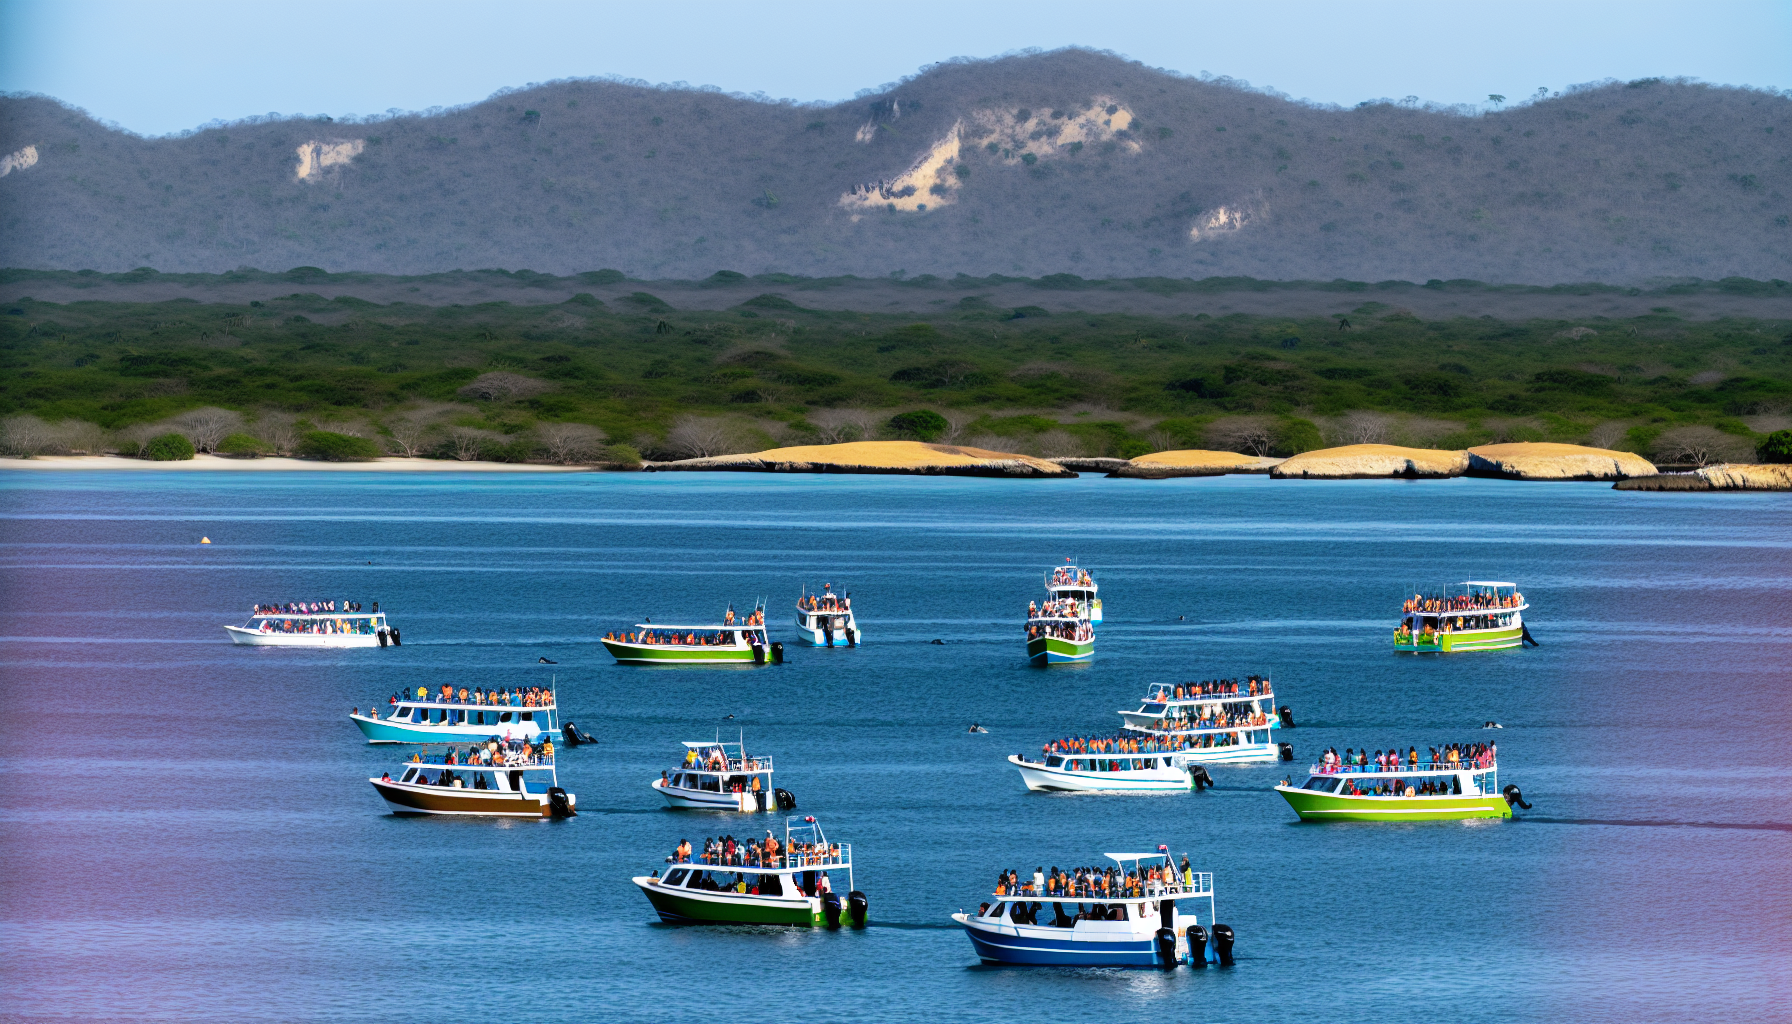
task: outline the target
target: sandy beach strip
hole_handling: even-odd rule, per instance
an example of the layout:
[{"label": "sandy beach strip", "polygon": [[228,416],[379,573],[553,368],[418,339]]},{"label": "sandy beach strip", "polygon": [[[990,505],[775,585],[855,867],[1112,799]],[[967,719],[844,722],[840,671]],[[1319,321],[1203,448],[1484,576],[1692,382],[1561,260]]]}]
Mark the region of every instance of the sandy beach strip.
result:
[{"label": "sandy beach strip", "polygon": [[200,454],[189,460],[155,461],[118,456],[38,456],[28,459],[0,458],[0,470],[45,471],[64,470],[109,470],[167,472],[220,471],[453,472],[494,473],[555,473],[596,471],[591,467],[546,465],[392,457],[363,462],[332,462],[279,457],[234,458]]}]

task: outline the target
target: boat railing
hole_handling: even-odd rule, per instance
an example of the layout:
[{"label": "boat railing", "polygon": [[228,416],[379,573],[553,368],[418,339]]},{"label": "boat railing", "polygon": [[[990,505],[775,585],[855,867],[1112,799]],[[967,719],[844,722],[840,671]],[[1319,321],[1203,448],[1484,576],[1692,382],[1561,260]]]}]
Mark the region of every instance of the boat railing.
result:
[{"label": "boat railing", "polygon": [[1024,882],[1018,886],[1016,892],[991,894],[997,898],[1003,899],[1056,901],[1070,900],[1102,900],[1119,901],[1168,897],[1206,896],[1213,893],[1212,873],[1191,873],[1192,878],[1177,877],[1168,881],[1148,882],[1132,886],[1107,887],[1101,892],[1090,881],[1075,882],[1058,891],[1038,892],[1032,882]]},{"label": "boat railing", "polygon": [[1123,730],[1151,735],[1181,735],[1186,734],[1246,731],[1272,727],[1275,719],[1266,715],[1262,721],[1232,723],[1228,724],[1205,720],[1189,720],[1180,725],[1173,721],[1158,720],[1146,725],[1122,725]]},{"label": "boat railing", "polygon": [[436,768],[457,768],[471,770],[492,770],[516,768],[552,768],[555,764],[553,756],[535,756],[507,754],[489,763],[474,761],[448,761],[445,756],[437,758],[417,757],[403,763],[408,766],[414,766]]},{"label": "boat railing", "polygon": [[1225,694],[1195,694],[1182,697],[1176,697],[1168,695],[1148,695],[1142,699],[1141,704],[1161,704],[1165,705],[1202,704],[1237,702],[1248,702],[1260,699],[1274,697],[1273,690],[1262,690],[1256,693],[1244,692]]},{"label": "boat railing", "polygon": [[773,771],[773,758],[769,756],[757,756],[749,758],[730,758],[724,763],[713,759],[685,765],[682,761],[675,771],[707,773],[752,773]]},{"label": "boat railing", "polygon": [[1472,760],[1455,761],[1429,761],[1383,767],[1372,764],[1364,765],[1332,765],[1316,764],[1311,767],[1310,774],[1315,776],[1360,774],[1365,775],[1426,773],[1461,771],[1481,772],[1497,769],[1497,760],[1482,763]]},{"label": "boat railing", "polygon": [[422,698],[408,697],[400,699],[397,704],[388,704],[389,711],[409,706],[450,706],[458,708],[475,708],[481,710],[520,711],[528,712],[535,711],[556,710],[556,705],[551,701],[544,704],[511,703],[486,701],[478,701],[471,697],[463,698],[456,696],[444,698],[435,694]]},{"label": "boat railing", "polygon": [[704,860],[701,853],[694,853],[694,859],[671,862],[706,868],[780,870],[843,867],[849,867],[852,861],[851,844],[837,844],[827,852],[815,850],[799,850],[780,853],[769,862],[749,863],[744,854],[745,847],[738,847],[733,857],[720,856],[713,860]]}]

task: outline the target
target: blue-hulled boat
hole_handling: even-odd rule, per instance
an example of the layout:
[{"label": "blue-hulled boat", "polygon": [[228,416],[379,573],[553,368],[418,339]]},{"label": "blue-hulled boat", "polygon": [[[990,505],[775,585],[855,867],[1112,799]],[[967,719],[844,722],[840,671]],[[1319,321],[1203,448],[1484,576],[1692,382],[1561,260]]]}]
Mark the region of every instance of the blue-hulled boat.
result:
[{"label": "blue-hulled boat", "polygon": [[535,743],[543,733],[551,734],[559,729],[554,688],[535,688],[527,697],[523,690],[479,691],[476,696],[444,685],[439,693],[430,694],[425,687],[417,694],[393,698],[382,718],[377,707],[371,705],[366,713],[352,712],[350,718],[371,744],[467,742],[500,736]]},{"label": "blue-hulled boat", "polygon": [[1179,871],[1164,845],[1154,853],[1104,853],[1117,866],[1104,872],[1056,873],[1043,886],[1028,880],[1009,892],[1006,885],[974,913],[961,911],[951,917],[965,929],[982,962],[1023,965],[1173,968],[1179,964],[1203,967],[1210,963],[1229,965],[1232,961],[1233,930],[1215,923],[1212,874],[1189,871],[1185,854]]}]

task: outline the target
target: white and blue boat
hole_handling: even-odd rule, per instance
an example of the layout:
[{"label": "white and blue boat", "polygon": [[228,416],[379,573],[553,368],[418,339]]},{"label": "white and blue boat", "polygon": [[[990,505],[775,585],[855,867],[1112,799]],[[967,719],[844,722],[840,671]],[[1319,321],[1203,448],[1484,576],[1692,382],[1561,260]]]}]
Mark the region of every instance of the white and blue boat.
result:
[{"label": "white and blue boat", "polygon": [[831,590],[831,584],[824,584],[824,590],[818,594],[803,592],[796,606],[796,624],[800,641],[811,646],[826,647],[853,647],[864,641],[852,608],[850,595],[836,595]]},{"label": "white and blue boat", "polygon": [[[1106,853],[1118,868],[1077,878],[1065,887],[1048,884],[1042,893],[1033,881],[1020,885],[1018,894],[998,892],[975,913],[962,911],[951,916],[965,930],[982,962],[997,964],[1090,967],[1158,967],[1231,965],[1234,935],[1229,926],[1215,923],[1212,874],[1177,869],[1166,846],[1153,853]],[[1118,879],[1118,884],[1102,884],[1101,878]]]},{"label": "white and blue boat", "polygon": [[551,688],[540,688],[538,697],[530,698],[521,691],[496,691],[463,697],[460,691],[404,696],[389,704],[384,718],[373,705],[364,713],[352,712],[350,718],[371,744],[470,742],[496,737],[537,743],[543,734],[559,731],[555,691]]}]

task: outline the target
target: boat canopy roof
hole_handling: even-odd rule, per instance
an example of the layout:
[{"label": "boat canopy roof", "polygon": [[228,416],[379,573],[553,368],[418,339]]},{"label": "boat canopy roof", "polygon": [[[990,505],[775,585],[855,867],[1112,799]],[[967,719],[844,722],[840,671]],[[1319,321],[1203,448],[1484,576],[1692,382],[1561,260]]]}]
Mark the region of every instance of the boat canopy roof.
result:
[{"label": "boat canopy roof", "polygon": [[1333,766],[1313,765],[1308,772],[1313,776],[1385,777],[1396,778],[1430,775],[1443,775],[1497,771],[1497,760],[1484,765],[1477,765],[1472,759],[1453,764],[1445,762],[1430,762],[1396,768],[1378,768],[1375,764]]},{"label": "boat canopy roof", "polygon": [[1459,585],[1470,586],[1501,587],[1515,587],[1517,584],[1510,582],[1486,581],[1480,581],[1468,580],[1463,582]]},{"label": "boat canopy roof", "polygon": [[1150,859],[1161,858],[1169,859],[1172,855],[1167,851],[1158,851],[1145,853],[1103,853],[1103,856],[1113,860],[1117,863],[1124,863]]},{"label": "boat canopy roof", "polygon": [[718,623],[705,625],[697,624],[659,624],[649,623],[635,623],[636,629],[653,630],[676,630],[721,631],[739,630],[750,631],[764,631],[766,627],[758,624],[750,625],[738,622],[732,625]]},{"label": "boat canopy roof", "polygon": [[[396,705],[385,705],[389,707],[414,707],[489,710],[531,712],[557,709],[554,702],[529,706],[518,704],[493,703],[489,700],[482,703],[476,703],[471,700],[441,700],[433,696],[422,698],[400,696]],[[374,705],[376,711],[380,705]]]}]

